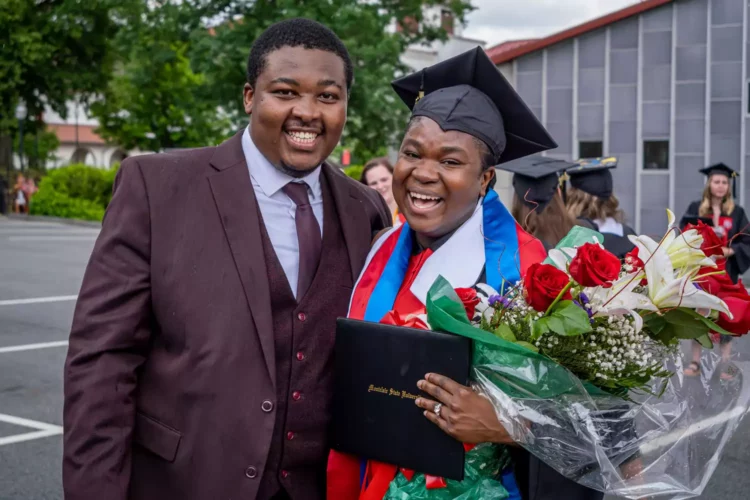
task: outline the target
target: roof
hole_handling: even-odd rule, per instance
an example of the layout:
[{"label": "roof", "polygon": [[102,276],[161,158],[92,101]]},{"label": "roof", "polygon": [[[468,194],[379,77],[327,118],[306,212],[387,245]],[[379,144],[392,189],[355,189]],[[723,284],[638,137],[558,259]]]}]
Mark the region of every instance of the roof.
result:
[{"label": "roof", "polygon": [[[553,45],[576,37],[648,11],[672,2],[676,0],[643,0],[638,3],[598,18],[557,33],[544,38],[527,41],[504,42],[487,50],[488,55],[496,65],[506,63],[524,55],[546,48]],[[502,47],[509,43],[517,44],[506,49]]]},{"label": "roof", "polygon": [[88,125],[78,125],[78,141],[76,141],[76,125],[64,124],[48,124],[47,127],[50,131],[55,133],[62,144],[74,144],[77,142],[80,144],[104,144],[107,142],[94,132],[96,127]]},{"label": "roof", "polygon": [[492,59],[495,64],[499,64],[495,59],[502,59],[506,54],[519,48],[529,43],[538,41],[539,39],[533,38],[535,39],[530,39],[512,40],[501,43],[486,50],[488,56]]}]

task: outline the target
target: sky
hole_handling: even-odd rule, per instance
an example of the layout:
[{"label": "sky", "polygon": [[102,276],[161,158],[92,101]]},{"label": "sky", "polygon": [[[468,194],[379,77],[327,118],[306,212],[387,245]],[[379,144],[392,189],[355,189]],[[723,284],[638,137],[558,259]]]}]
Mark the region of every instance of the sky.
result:
[{"label": "sky", "polygon": [[639,2],[639,0],[471,0],[476,9],[469,15],[463,36],[485,41],[487,48],[507,40],[543,37]]}]

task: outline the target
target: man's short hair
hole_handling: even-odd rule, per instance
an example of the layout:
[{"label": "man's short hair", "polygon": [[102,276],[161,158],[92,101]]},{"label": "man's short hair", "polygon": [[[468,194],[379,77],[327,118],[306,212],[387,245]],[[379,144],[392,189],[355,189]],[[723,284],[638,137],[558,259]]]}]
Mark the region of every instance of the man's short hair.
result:
[{"label": "man's short hair", "polygon": [[293,18],[276,23],[267,28],[254,42],[249,55],[247,67],[247,82],[254,88],[258,77],[265,68],[268,54],[283,47],[303,47],[310,50],[321,50],[333,53],[340,57],[344,63],[347,91],[351,90],[353,79],[353,67],[349,53],[343,43],[334,32],[321,23],[306,18]]}]

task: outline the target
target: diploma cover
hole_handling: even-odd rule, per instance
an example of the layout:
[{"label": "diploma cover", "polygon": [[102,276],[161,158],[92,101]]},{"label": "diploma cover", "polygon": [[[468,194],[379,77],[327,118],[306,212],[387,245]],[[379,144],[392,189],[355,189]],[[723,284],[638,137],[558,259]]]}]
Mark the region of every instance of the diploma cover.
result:
[{"label": "diploma cover", "polygon": [[440,428],[425,418],[422,409],[416,406],[415,399],[420,396],[432,398],[418,389],[416,383],[428,373],[437,373],[448,377],[461,384],[468,385],[471,356],[471,341],[467,338],[445,333],[339,318],[337,322],[335,349],[333,412],[331,432],[331,447],[338,451],[395,465],[427,474],[457,480],[463,479],[465,453],[463,444],[444,433]]}]

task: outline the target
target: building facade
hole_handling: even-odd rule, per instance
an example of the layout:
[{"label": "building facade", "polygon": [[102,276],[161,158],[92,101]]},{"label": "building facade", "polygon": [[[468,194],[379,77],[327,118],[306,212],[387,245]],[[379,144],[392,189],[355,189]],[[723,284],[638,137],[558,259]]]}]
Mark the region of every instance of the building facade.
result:
[{"label": "building facade", "polygon": [[[700,198],[706,179],[697,171],[705,165],[722,162],[739,171],[738,202],[743,205],[750,200],[750,183],[746,178],[750,111],[748,107],[748,14],[750,6],[746,0],[646,0],[625,9],[546,38],[494,47],[487,52],[560,145],[546,155],[566,159],[610,155],[619,157],[618,168],[614,170],[615,192],[630,222],[641,233],[659,235],[667,225],[665,208],[670,207],[679,218],[691,201]],[[509,178],[504,175],[499,185],[505,200],[510,199]]]}]

